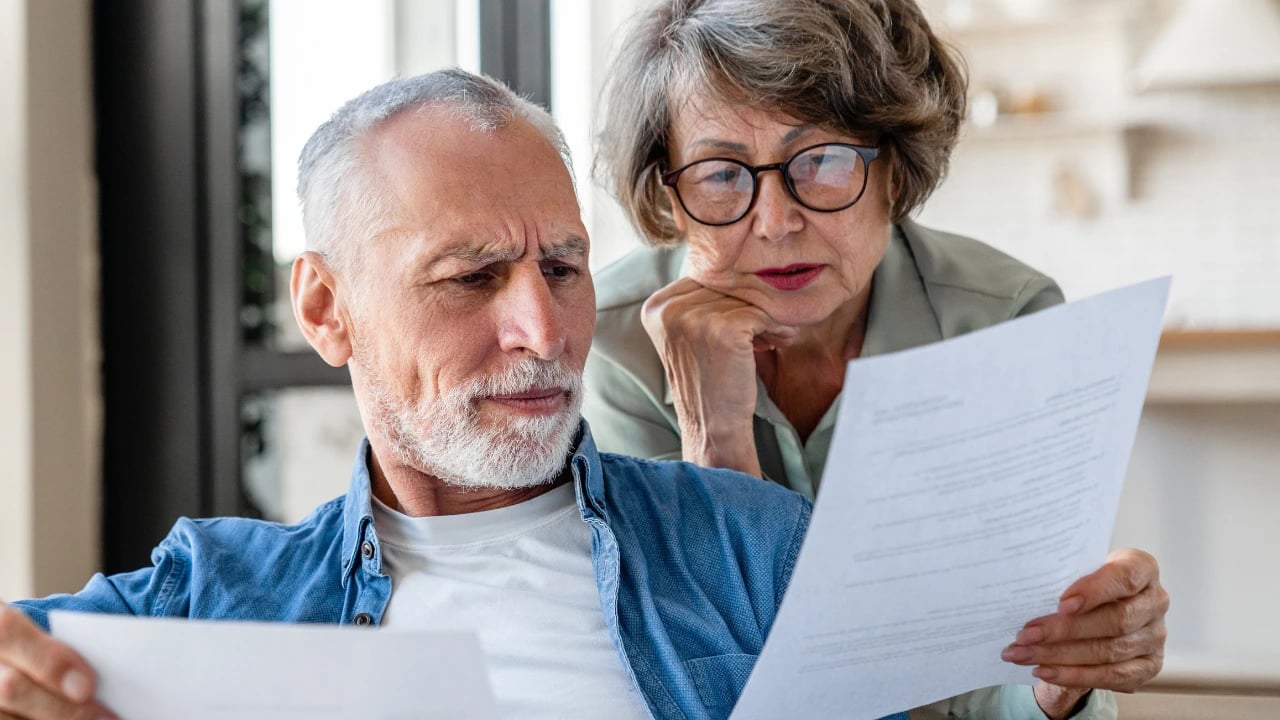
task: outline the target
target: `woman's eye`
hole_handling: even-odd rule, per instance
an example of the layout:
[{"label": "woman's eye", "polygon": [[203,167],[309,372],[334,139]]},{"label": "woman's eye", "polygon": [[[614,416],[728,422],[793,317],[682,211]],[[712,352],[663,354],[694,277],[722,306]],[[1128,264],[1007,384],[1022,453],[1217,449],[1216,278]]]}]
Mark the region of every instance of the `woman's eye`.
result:
[{"label": "woman's eye", "polygon": [[725,185],[734,185],[741,174],[741,170],[736,168],[726,168],[710,173],[705,177],[704,182]]},{"label": "woman's eye", "polygon": [[712,161],[691,167],[688,179],[699,186],[710,186],[731,187],[737,184],[743,172],[742,168],[730,164]]}]

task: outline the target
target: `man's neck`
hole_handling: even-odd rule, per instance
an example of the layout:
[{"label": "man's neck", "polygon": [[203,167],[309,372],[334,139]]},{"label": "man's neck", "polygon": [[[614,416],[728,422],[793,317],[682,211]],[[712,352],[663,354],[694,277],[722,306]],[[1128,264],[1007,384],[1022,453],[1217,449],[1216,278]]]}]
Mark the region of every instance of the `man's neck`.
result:
[{"label": "man's neck", "polygon": [[376,453],[371,452],[369,460],[370,477],[373,495],[386,506],[411,517],[450,515],[479,512],[515,505],[535,498],[569,481],[571,474],[567,466],[560,476],[550,483],[522,489],[465,488],[449,484],[431,475],[402,464],[383,463]]}]

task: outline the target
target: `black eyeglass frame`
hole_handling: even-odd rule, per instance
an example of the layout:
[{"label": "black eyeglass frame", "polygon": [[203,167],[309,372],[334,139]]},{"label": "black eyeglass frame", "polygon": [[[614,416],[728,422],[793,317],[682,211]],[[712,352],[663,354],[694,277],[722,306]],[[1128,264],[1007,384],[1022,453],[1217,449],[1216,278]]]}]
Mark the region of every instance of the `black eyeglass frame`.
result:
[{"label": "black eyeglass frame", "polygon": [[[753,166],[733,158],[719,157],[704,158],[688,163],[681,167],[661,174],[660,178],[662,185],[672,188],[683,209],[695,221],[705,226],[718,227],[734,224],[749,214],[758,198],[760,187],[759,174],[771,170],[779,171],[790,196],[804,208],[823,213],[839,212],[856,204],[865,193],[871,162],[879,157],[880,148],[843,143],[826,142],[808,146],[797,151],[782,162]],[[865,168],[860,189],[850,202],[836,208],[823,208],[813,207],[800,198],[788,167],[802,155],[817,148],[833,146],[847,148],[853,151],[862,159]],[[728,162],[744,168],[752,177],[753,186],[751,199],[741,214],[731,220],[713,223],[700,220],[686,205],[677,183],[681,174],[694,165],[711,161]]]}]

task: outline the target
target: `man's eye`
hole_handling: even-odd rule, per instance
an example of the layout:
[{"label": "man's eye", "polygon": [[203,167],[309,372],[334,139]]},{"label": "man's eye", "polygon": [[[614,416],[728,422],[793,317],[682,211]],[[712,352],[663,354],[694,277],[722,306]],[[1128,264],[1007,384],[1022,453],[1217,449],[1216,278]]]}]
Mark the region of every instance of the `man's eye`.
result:
[{"label": "man's eye", "polygon": [[558,279],[567,279],[577,275],[579,271],[573,266],[561,264],[547,266],[544,270],[544,273]]},{"label": "man's eye", "polygon": [[467,287],[483,285],[493,278],[492,274],[484,272],[475,272],[455,277],[454,282]]}]

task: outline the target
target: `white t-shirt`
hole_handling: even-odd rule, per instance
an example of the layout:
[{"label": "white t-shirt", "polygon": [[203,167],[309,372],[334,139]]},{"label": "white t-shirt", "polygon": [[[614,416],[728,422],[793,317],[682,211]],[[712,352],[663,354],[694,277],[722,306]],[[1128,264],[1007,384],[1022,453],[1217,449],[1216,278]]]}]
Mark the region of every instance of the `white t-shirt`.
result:
[{"label": "white t-shirt", "polygon": [[381,626],[395,629],[476,630],[486,658],[491,682],[502,717],[536,720],[598,719],[627,720],[651,717],[641,694],[627,673],[605,625],[591,556],[591,531],[578,512],[572,484],[566,484],[526,502],[496,510],[448,516],[408,517],[374,500],[374,523],[380,542],[384,571],[391,577],[394,589]]}]

